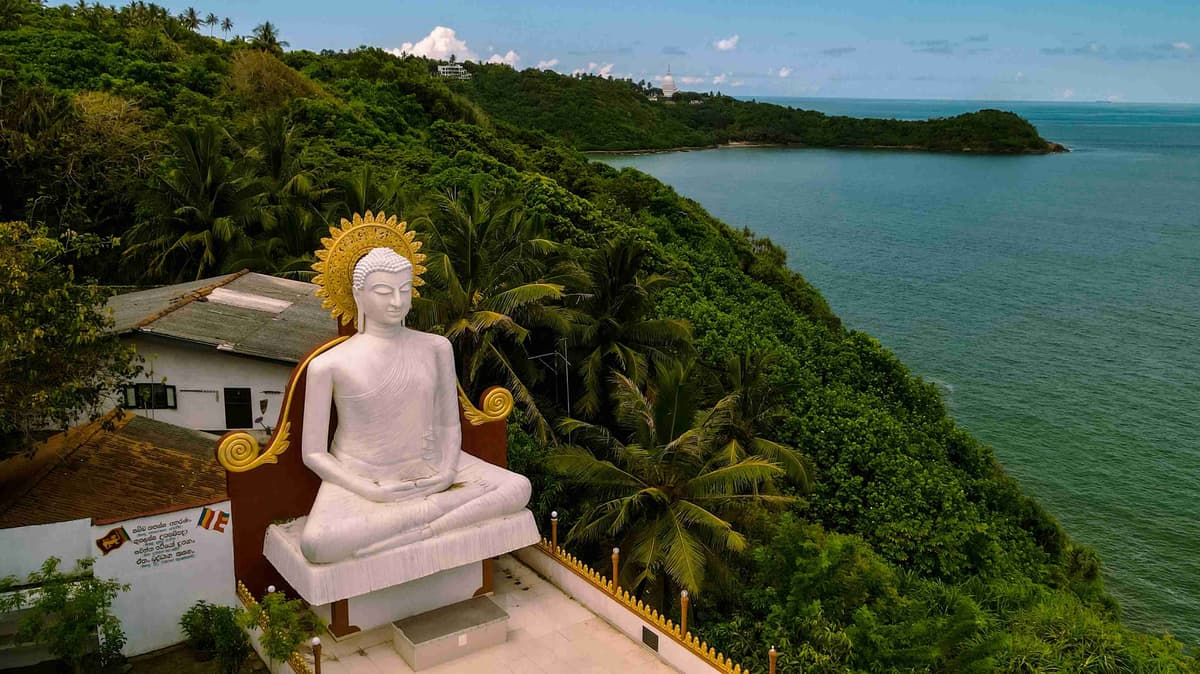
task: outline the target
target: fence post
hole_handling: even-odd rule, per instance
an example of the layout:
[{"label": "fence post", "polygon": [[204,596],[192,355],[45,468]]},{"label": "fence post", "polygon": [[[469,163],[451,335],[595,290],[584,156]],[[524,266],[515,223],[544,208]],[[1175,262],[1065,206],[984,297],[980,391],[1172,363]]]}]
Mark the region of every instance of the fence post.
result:
[{"label": "fence post", "polygon": [[681,636],[687,637],[688,632],[687,626],[688,620],[689,595],[687,590],[682,590],[680,594],[681,604],[681,617],[680,624]]},{"label": "fence post", "polygon": [[558,525],[558,515],[557,511],[552,511],[551,516],[551,521],[552,537],[551,541],[552,545],[552,553],[557,555],[559,551],[558,544],[558,535],[557,531]]},{"label": "fence post", "polygon": [[612,590],[614,595],[618,594],[618,580],[619,558],[619,548],[614,546],[612,553]]},{"label": "fence post", "polygon": [[322,645],[319,637],[313,637],[311,642],[314,660],[314,674],[321,674],[321,661]]},{"label": "fence post", "polygon": [[776,674],[777,669],[777,665],[778,653],[774,646],[771,646],[769,653],[769,658],[770,674]]}]

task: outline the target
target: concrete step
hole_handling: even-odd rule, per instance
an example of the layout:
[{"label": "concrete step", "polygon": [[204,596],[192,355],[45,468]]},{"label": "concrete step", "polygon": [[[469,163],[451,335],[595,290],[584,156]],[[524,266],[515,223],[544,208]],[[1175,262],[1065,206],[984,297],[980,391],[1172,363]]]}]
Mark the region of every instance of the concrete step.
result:
[{"label": "concrete step", "polygon": [[506,642],[509,615],[487,596],[480,596],[397,621],[393,623],[395,650],[414,671],[420,671]]}]

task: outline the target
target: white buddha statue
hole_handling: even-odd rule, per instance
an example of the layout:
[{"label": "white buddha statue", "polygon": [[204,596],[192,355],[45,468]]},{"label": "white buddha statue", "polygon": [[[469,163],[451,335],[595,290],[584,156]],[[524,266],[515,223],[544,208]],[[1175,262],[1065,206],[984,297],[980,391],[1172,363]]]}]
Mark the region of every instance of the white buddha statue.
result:
[{"label": "white buddha statue", "polygon": [[[443,337],[405,328],[405,318],[412,306],[414,273],[410,261],[390,248],[374,248],[354,264],[351,284],[359,333],[314,358],[307,369],[303,422],[302,452],[305,465],[323,480],[300,536],[300,550],[310,563],[325,564],[396,548],[492,518],[522,511],[532,493],[528,479],[463,453],[454,362],[450,343]],[[330,404],[337,406],[337,427],[329,442]]]}]

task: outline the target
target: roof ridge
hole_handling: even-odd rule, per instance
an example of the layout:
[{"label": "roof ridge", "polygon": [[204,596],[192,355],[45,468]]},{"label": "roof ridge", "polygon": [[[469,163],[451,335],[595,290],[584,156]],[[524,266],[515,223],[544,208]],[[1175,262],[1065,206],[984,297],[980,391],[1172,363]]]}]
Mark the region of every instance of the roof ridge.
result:
[{"label": "roof ridge", "polygon": [[180,297],[169,306],[150,315],[131,326],[133,330],[141,329],[178,309],[204,297],[210,294],[216,289],[220,288],[249,273],[248,267],[238,271],[217,282],[197,289]]}]

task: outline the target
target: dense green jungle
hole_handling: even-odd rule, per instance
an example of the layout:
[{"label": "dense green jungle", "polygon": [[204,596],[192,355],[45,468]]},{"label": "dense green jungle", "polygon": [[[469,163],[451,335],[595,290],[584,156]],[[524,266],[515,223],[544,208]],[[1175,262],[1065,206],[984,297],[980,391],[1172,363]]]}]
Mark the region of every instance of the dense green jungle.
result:
[{"label": "dense green jungle", "polygon": [[[67,406],[96,391],[79,387],[65,399],[29,373],[31,353],[57,353],[105,344],[91,310],[96,285],[132,287],[192,280],[241,269],[308,280],[320,238],[343,218],[369,210],[398,214],[418,230],[430,257],[415,321],[454,342],[461,381],[476,393],[494,383],[514,390],[520,423],[510,424],[510,466],[531,478],[539,523],[557,509],[566,548],[602,569],[614,544],[622,549],[621,583],[674,617],[681,589],[690,591],[692,631],[743,666],[763,672],[773,644],[784,672],[1200,672],[1187,647],[1168,635],[1142,634],[1123,627],[1094,551],[1077,543],[1005,472],[990,450],[953,422],[935,387],[919,379],[871,336],[848,329],[771,241],[729,227],[652,177],[591,162],[578,149],[698,144],[734,138],[787,140],[812,114],[711,96],[701,105],[657,109],[648,123],[620,106],[644,101],[638,84],[472,65],[474,81],[448,83],[435,77],[436,63],[365,47],[337,52],[292,51],[270,22],[236,38],[231,23],[190,11],[178,17],[153,4],[44,6],[23,0],[0,0],[0,256],[14,263],[0,265],[0,372],[8,383],[0,392],[0,433],[18,433],[29,399]],[[832,144],[881,144],[870,122],[813,122]],[[998,144],[1045,142],[1001,112],[999,119]],[[69,321],[41,325],[20,312],[52,302],[68,307]],[[113,373],[119,359],[99,355],[70,367],[78,376]]]}]

